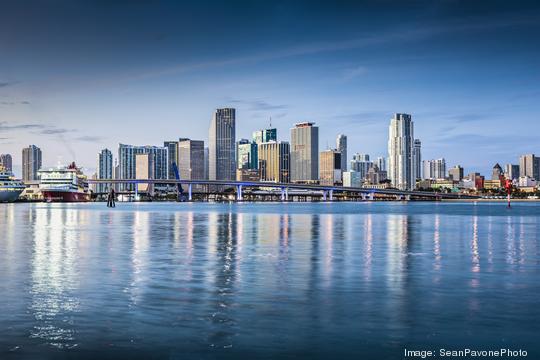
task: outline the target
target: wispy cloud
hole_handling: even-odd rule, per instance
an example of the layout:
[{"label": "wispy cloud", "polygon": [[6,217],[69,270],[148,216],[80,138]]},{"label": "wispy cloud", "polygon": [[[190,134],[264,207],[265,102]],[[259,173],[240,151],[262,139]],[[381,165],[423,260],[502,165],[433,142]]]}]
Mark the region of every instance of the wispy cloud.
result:
[{"label": "wispy cloud", "polygon": [[84,136],[80,136],[75,138],[75,140],[79,141],[88,142],[99,142],[105,140],[105,137],[100,136],[96,136],[86,135]]},{"label": "wispy cloud", "polygon": [[251,100],[232,99],[228,102],[236,104],[241,104],[247,106],[249,110],[254,111],[263,111],[280,110],[287,109],[289,105],[281,104],[271,104],[263,100],[257,99]]},{"label": "wispy cloud", "polygon": [[0,88],[2,88],[14,85],[18,83],[19,82],[11,81],[12,82],[8,81],[0,81]]},{"label": "wispy cloud", "polygon": [[28,105],[31,103],[28,101],[0,101],[0,105],[10,106],[17,105]]},{"label": "wispy cloud", "polygon": [[0,123],[0,131],[24,130],[33,129],[42,129],[46,128],[46,126],[39,124],[17,124],[11,125],[7,123],[9,122],[4,121]]},{"label": "wispy cloud", "polygon": [[343,80],[348,81],[363,75],[367,73],[368,69],[364,66],[356,66],[356,67],[345,69],[343,72]]},{"label": "wispy cloud", "polygon": [[59,128],[53,127],[49,127],[38,131],[39,134],[46,135],[54,135],[63,134],[71,132],[72,132],[76,131],[72,129]]}]

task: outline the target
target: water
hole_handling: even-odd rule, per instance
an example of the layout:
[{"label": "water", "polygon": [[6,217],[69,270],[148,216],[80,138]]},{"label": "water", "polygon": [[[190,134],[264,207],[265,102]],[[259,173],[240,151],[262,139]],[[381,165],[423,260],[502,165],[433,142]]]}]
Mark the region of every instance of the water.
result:
[{"label": "water", "polygon": [[0,359],[126,358],[207,359],[237,358],[254,359],[329,359],[346,358],[401,359],[404,348],[434,350],[466,347],[487,349],[512,348],[528,350],[529,358],[540,358],[540,346],[536,338],[540,332],[540,206],[536,203],[515,204],[511,210],[499,203],[390,203],[244,204],[120,204],[112,212],[102,204],[0,204]]}]

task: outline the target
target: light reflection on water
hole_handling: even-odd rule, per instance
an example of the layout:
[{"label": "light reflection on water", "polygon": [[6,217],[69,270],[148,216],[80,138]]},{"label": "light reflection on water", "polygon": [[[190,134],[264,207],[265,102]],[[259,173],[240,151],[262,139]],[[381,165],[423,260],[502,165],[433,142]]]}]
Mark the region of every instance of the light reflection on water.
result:
[{"label": "light reflection on water", "polygon": [[415,203],[337,204],[121,204],[111,212],[99,204],[8,204],[0,206],[0,298],[6,309],[0,313],[0,358],[56,357],[70,353],[87,359],[102,356],[143,358],[154,355],[177,359],[190,354],[199,358],[234,357],[245,355],[268,358],[285,357],[322,358],[359,355],[392,358],[400,355],[403,347],[480,345],[519,346],[538,354],[535,337],[539,330],[540,258],[538,247],[539,207],[534,204],[517,204],[510,213],[502,204],[443,204]]}]

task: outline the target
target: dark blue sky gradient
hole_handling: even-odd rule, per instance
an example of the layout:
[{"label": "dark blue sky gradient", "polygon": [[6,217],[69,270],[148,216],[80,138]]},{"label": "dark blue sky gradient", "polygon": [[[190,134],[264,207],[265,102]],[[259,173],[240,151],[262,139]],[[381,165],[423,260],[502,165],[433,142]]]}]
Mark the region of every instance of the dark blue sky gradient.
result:
[{"label": "dark blue sky gradient", "polygon": [[533,1],[229,1],[0,1],[0,152],[11,152],[20,164],[20,149],[32,142],[43,148],[45,165],[75,160],[94,169],[97,152],[104,146],[115,150],[118,142],[138,144],[161,144],[163,140],[185,137],[207,140],[207,131],[212,111],[215,107],[232,106],[238,108],[238,137],[249,137],[252,131],[267,125],[270,115],[278,129],[278,137],[287,141],[293,122],[313,120],[321,127],[321,147],[333,146],[338,132],[349,135],[349,152],[370,153],[373,157],[386,154],[388,123],[393,112],[407,112],[413,114],[416,135],[422,140],[425,158],[446,157],[448,165],[463,164],[467,171],[489,172],[494,163],[516,162],[519,153],[540,153],[538,112],[540,92],[540,4]]}]

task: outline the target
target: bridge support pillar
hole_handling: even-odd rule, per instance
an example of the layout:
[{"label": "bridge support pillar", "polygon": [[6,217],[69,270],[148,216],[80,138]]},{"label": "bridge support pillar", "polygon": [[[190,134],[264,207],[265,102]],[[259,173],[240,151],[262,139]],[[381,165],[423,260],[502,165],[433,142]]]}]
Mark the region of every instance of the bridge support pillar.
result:
[{"label": "bridge support pillar", "polygon": [[374,194],[372,191],[369,195],[369,200],[372,201],[374,200]]},{"label": "bridge support pillar", "polygon": [[134,200],[134,201],[138,201],[138,184],[133,184],[135,185]]},{"label": "bridge support pillar", "polygon": [[237,201],[241,201],[243,200],[242,189],[242,185],[238,185],[237,188]]},{"label": "bridge support pillar", "polygon": [[285,199],[285,189],[283,188],[281,188],[281,201],[284,201]]},{"label": "bridge support pillar", "polygon": [[362,201],[366,201],[366,194],[365,193],[361,193],[361,195]]},{"label": "bridge support pillar", "polygon": [[192,201],[192,185],[191,182],[188,186],[188,201]]},{"label": "bridge support pillar", "polygon": [[323,201],[326,201],[327,199],[327,191],[325,190],[324,189],[322,193],[323,197]]},{"label": "bridge support pillar", "polygon": [[406,195],[405,198],[406,201],[410,201],[411,199],[411,195]]},{"label": "bridge support pillar", "polygon": [[288,201],[289,200],[288,189],[289,188],[285,188],[285,201]]},{"label": "bridge support pillar", "polygon": [[332,201],[333,201],[333,190],[331,190],[333,189],[329,190],[329,200]]}]

